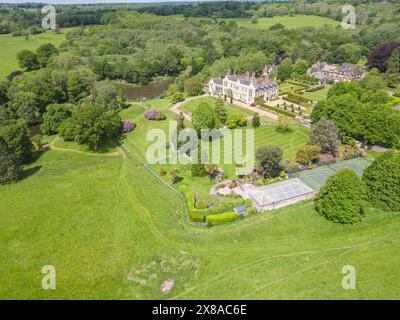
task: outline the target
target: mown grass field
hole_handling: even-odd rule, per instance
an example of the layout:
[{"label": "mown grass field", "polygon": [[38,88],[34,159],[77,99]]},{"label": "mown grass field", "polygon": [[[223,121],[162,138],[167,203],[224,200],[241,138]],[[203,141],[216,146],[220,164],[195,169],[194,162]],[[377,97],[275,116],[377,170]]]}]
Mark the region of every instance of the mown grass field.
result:
[{"label": "mown grass field", "polygon": [[333,86],[331,85],[325,85],[325,88],[312,92],[305,92],[301,95],[307,98],[312,100],[319,101],[326,99],[329,89]]},{"label": "mown grass field", "polygon": [[[243,220],[213,228],[194,227],[185,223],[181,202],[177,196],[151,176],[136,158],[96,156],[53,150],[44,154],[30,167],[34,168],[26,178],[16,184],[0,186],[0,299],[91,299],[95,298],[144,299],[377,299],[400,299],[400,275],[397,270],[400,260],[400,219],[398,213],[385,213],[369,207],[362,222],[353,226],[344,226],[328,222],[315,212],[310,201],[273,212],[258,214]],[[342,290],[342,266],[351,264],[357,270],[357,286],[355,290]],[[41,268],[49,264],[56,268],[56,290],[43,290]],[[160,282],[167,279],[175,279],[174,291],[166,295],[159,293]]]},{"label": "mown grass field", "polygon": [[[217,98],[213,97],[204,97],[204,98],[192,100],[184,104],[181,109],[186,112],[193,113],[200,104],[204,102],[214,106],[217,100]],[[254,115],[254,113],[249,110],[242,108],[241,107],[234,104],[230,104],[228,102],[225,106],[226,111],[228,114],[233,113],[240,114],[246,117],[250,117]]]},{"label": "mown grass field", "polygon": [[[138,125],[138,129],[129,134],[127,138],[127,144],[136,150],[140,159],[145,159],[145,154],[147,147],[153,142],[146,142],[146,133],[152,128],[159,128],[168,133],[168,120],[172,120],[176,118],[175,114],[171,113],[169,109],[172,105],[168,100],[164,99],[158,100],[151,100],[147,102],[152,106],[147,108],[156,108],[164,112],[167,117],[166,121],[149,121],[144,118],[144,112],[146,109],[139,103],[135,103],[129,108],[121,112],[121,118],[134,121]],[[281,133],[276,130],[275,126],[262,126],[255,129],[255,148],[265,145],[278,145],[284,150],[284,158],[288,160],[294,160],[297,149],[308,141],[308,129],[301,126],[293,126],[292,131],[288,133]],[[183,109],[187,111],[192,112],[200,103],[205,102],[213,105],[216,99],[208,97],[202,98],[190,101],[185,105],[183,105]],[[239,113],[243,112],[244,115],[250,116],[254,113],[233,105],[226,106],[227,112]]]},{"label": "mown grass field", "polygon": [[[93,154],[84,148],[56,139],[53,145],[58,148],[46,152],[33,163],[25,168],[24,179],[17,183],[0,187],[0,299],[251,299],[400,299],[400,275],[397,270],[400,260],[400,214],[368,208],[362,222],[353,226],[346,226],[330,223],[318,215],[309,201],[271,212],[255,214],[243,220],[211,228],[190,225],[185,218],[183,204],[180,198],[145,170],[142,160],[146,149],[145,137],[148,129],[158,127],[166,130],[168,121],[148,121],[143,118],[144,108],[138,103],[120,113],[123,118],[134,120],[138,127],[123,139],[135,155],[129,156],[120,150]],[[342,268],[345,264],[355,266],[357,274],[356,290],[342,290]],[[42,276],[41,270],[44,265],[53,265],[56,269],[56,290],[44,290],[41,286]],[[260,137],[270,135],[286,149],[286,158],[291,156],[292,138],[279,135],[273,136],[273,128],[261,127]],[[170,104],[167,100],[149,101],[151,106],[164,110],[169,119],[175,118],[168,111]],[[160,293],[160,282],[174,278],[175,284],[171,294]],[[203,177],[201,181],[191,180],[206,190],[208,186]]]},{"label": "mown grass field", "polygon": [[339,22],[329,18],[316,16],[304,15],[296,15],[292,16],[277,16],[269,18],[259,18],[256,23],[252,23],[250,18],[244,18],[226,19],[223,20],[227,21],[235,21],[239,26],[254,29],[268,29],[272,26],[279,23],[283,25],[288,29],[292,29],[302,27],[319,27],[325,25],[325,24],[335,26],[339,25]]},{"label": "mown grass field", "polygon": [[18,37],[14,37],[9,34],[5,35],[0,35],[0,78],[4,78],[13,71],[20,70],[20,67],[18,66],[17,55],[21,50],[26,49],[34,51],[41,45],[45,43],[53,43],[57,48],[65,39],[65,34],[74,28],[63,28],[59,34],[49,31],[36,35],[30,35],[27,41],[24,36]]},{"label": "mown grass field", "polygon": [[[277,131],[275,126],[272,125],[268,126],[262,126],[254,129],[254,152],[260,147],[268,145],[275,145],[282,148],[284,159],[294,161],[296,153],[299,147],[307,143],[309,138],[309,132],[307,128],[300,126],[293,126],[292,131],[287,133],[282,133]],[[168,121],[150,121],[145,119],[143,114],[145,109],[141,104],[135,103],[131,108],[124,110],[121,114],[122,118],[134,121],[138,127],[126,137],[126,143],[134,150],[138,157],[144,161],[146,160],[146,150],[154,142],[150,141],[146,141],[147,132],[151,129],[159,128],[163,130],[168,138],[169,134],[168,125]],[[165,164],[167,165],[153,165],[152,168],[158,173],[161,168],[168,172],[175,168],[179,170],[183,179],[176,186],[188,185],[196,192],[206,198],[212,199],[208,197],[210,190],[214,182],[204,178],[194,178],[191,176],[190,165],[176,164],[178,165]],[[164,112],[168,120],[174,120],[176,116],[168,110],[172,105],[167,99],[149,101],[150,105]],[[189,112],[193,112],[197,106],[203,102],[213,105],[217,99],[210,97],[206,97],[190,101],[183,105],[183,109]],[[235,164],[221,164],[222,167],[229,178],[233,179],[237,178]],[[233,105],[226,105],[227,113],[238,113],[242,112],[244,116],[250,116],[254,113]],[[224,139],[222,138],[214,142],[220,150],[220,158],[222,162],[225,159],[224,148]],[[243,156],[249,151],[246,141],[245,128],[243,128],[242,143]],[[212,144],[207,152],[210,160],[212,156]],[[168,176],[164,178],[168,181]],[[235,161],[234,156],[231,160]]]}]

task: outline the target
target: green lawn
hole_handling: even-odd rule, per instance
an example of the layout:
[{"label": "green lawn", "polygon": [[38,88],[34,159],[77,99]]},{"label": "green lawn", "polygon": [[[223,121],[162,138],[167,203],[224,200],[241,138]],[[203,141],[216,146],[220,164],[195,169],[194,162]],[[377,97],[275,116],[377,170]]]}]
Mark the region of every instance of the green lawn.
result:
[{"label": "green lawn", "polygon": [[325,85],[325,88],[322,89],[317,91],[311,92],[304,92],[302,96],[303,96],[309,99],[319,101],[326,99],[329,89],[333,86],[331,85]]},{"label": "green lawn", "polygon": [[35,50],[41,45],[45,43],[53,43],[57,48],[65,39],[65,35],[68,31],[74,28],[63,28],[60,34],[49,31],[36,35],[31,35],[27,41],[24,37],[14,37],[9,34],[5,35],[0,35],[0,78],[4,78],[13,71],[20,70],[16,57],[19,51],[26,49],[31,50]]},{"label": "green lawn", "polygon": [[[284,159],[293,161],[299,147],[307,143],[309,139],[309,129],[302,126],[293,126],[292,131],[288,133],[279,133],[274,125],[262,126],[254,130],[255,151],[260,147],[268,145],[275,145],[283,148],[283,155]],[[126,142],[143,162],[146,160],[146,149],[154,142],[146,141],[146,135],[148,130],[156,128],[168,133],[168,121],[151,121],[145,119],[143,114],[146,109],[140,104],[136,102],[133,106],[125,110],[121,114],[122,118],[132,120],[137,124],[137,128],[132,132],[127,135]],[[206,178],[192,178],[190,170],[190,166],[178,164],[176,165],[167,164],[165,165],[152,165],[153,170],[158,173],[161,167],[168,172],[174,169],[179,169],[183,180],[176,185],[188,185],[195,191],[207,199],[214,181],[210,181]],[[151,106],[163,111],[167,116],[168,120],[175,119],[175,115],[170,112],[171,103],[168,100],[163,99],[159,100],[152,100],[148,102]],[[208,97],[190,101],[183,107],[186,111],[192,112],[200,103],[204,101],[211,103],[216,99],[211,97]],[[237,178],[234,164],[223,164],[222,166],[228,177],[233,179]],[[220,144],[221,156],[221,160],[224,159],[224,140],[223,138],[214,142]],[[241,111],[240,106],[227,106],[228,112],[236,112]],[[245,133],[243,133],[242,148],[246,149]],[[209,154],[209,160],[212,153],[210,147]],[[168,176],[164,178],[168,180]]]},{"label": "green lawn", "polygon": [[285,94],[290,92],[294,93],[294,91],[298,89],[302,89],[305,88],[305,87],[291,83],[285,82],[283,82],[279,84],[279,93],[280,95]]},{"label": "green lawn", "polygon": [[[233,18],[219,19],[227,22],[231,21],[235,21],[239,27],[244,27],[246,28],[263,30],[268,29],[272,26],[279,23],[283,24],[286,28],[291,29],[302,27],[319,27],[325,25],[339,26],[340,22],[329,18],[311,15],[295,15],[293,16],[277,16],[269,18],[264,17],[258,19],[257,23],[252,23],[250,18]],[[198,17],[200,18],[192,17],[188,19],[191,19],[205,20],[210,18]],[[187,19],[180,15],[174,15],[173,17],[179,19]]]},{"label": "green lawn", "polygon": [[250,18],[245,18],[225,19],[223,20],[230,21],[234,21],[240,26],[253,29],[268,29],[272,26],[279,23],[284,25],[286,28],[291,29],[302,27],[318,27],[322,26],[326,24],[330,25],[335,26],[339,25],[339,22],[329,18],[316,16],[302,15],[296,15],[294,16],[277,16],[270,18],[259,18],[257,23],[252,23]]},{"label": "green lawn", "polygon": [[[94,156],[85,149],[57,139],[54,145],[65,150],[51,150],[45,153],[35,162],[25,168],[23,181],[0,188],[0,299],[224,299],[400,299],[400,275],[397,270],[400,260],[400,215],[369,208],[362,222],[353,226],[346,226],[328,222],[314,211],[312,202],[308,201],[272,212],[262,213],[228,224],[210,228],[189,225],[185,219],[183,205],[179,197],[151,175],[143,166],[147,144],[145,140],[147,130],[151,128],[167,129],[168,121],[148,121],[143,118],[144,107],[138,103],[120,113],[122,117],[136,121],[138,127],[126,136],[125,141],[133,151],[134,157],[105,153]],[[267,144],[278,144],[285,150],[284,157],[292,160],[298,146],[307,141],[308,130],[300,127],[288,134],[277,133],[273,126],[256,128],[256,146]],[[342,266],[351,264],[357,270],[357,290],[342,290]],[[57,290],[45,290],[41,289],[42,267],[50,264],[56,268]],[[211,184],[206,178],[192,178],[184,170],[184,180],[197,188],[201,194],[206,194]],[[153,100],[150,105],[164,111],[170,120],[175,117],[169,111],[170,103],[166,100]],[[167,279],[175,279],[175,285],[172,293],[164,295],[159,292],[160,282]]]},{"label": "green lawn", "polygon": [[[193,113],[196,108],[202,103],[207,103],[211,105],[212,106],[214,106],[218,98],[214,97],[203,97],[205,98],[197,99],[189,101],[182,106],[182,110],[187,111],[185,112]],[[252,112],[239,106],[232,104],[228,103],[224,106],[228,114],[233,113],[240,114],[246,117],[249,117],[255,114]]]},{"label": "green lawn", "polygon": [[[137,159],[114,157],[93,156],[53,150],[44,154],[31,166],[32,170],[18,183],[0,187],[0,299],[167,299],[400,299],[400,275],[398,271],[400,260],[400,215],[368,208],[362,222],[353,226],[345,226],[328,222],[316,213],[311,202],[306,202],[272,212],[257,214],[246,219],[213,228],[194,227],[184,222],[181,202],[177,196],[151,176]],[[56,268],[57,290],[45,290],[41,289],[42,267],[49,264]],[[343,290],[341,286],[342,277],[341,270],[346,265],[355,266],[357,274],[357,286],[355,290]],[[164,295],[159,292],[160,282],[167,279],[175,279],[175,285],[172,293]]]}]

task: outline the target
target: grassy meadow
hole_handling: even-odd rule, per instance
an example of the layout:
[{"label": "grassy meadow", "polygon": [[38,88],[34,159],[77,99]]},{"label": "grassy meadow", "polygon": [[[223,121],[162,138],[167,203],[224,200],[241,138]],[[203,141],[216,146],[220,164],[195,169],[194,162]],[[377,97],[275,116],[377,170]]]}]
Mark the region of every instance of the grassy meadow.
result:
[{"label": "grassy meadow", "polygon": [[[383,212],[369,207],[362,222],[353,226],[344,226],[328,222],[314,211],[312,202],[306,202],[272,212],[257,214],[244,220],[212,228],[195,227],[184,223],[182,205],[178,197],[149,174],[137,158],[97,156],[66,151],[51,150],[45,153],[27,169],[25,178],[17,183],[0,187],[0,292],[1,299],[112,299],[364,299],[373,298],[400,299],[400,276],[398,272],[400,240],[400,222],[398,214]],[[357,289],[344,291],[341,286],[342,266],[352,264],[357,270]],[[41,289],[41,267],[49,264],[56,268],[56,290]],[[159,290],[160,282],[167,279],[175,279],[175,286],[171,293],[164,295]]]},{"label": "grassy meadow", "polygon": [[21,69],[18,65],[17,55],[21,50],[26,49],[34,51],[41,45],[45,43],[53,43],[57,48],[65,39],[65,34],[74,28],[63,28],[59,34],[55,33],[51,31],[47,31],[43,33],[35,35],[30,35],[28,40],[24,36],[14,37],[10,34],[0,35],[0,78],[4,78],[13,71]]},{"label": "grassy meadow", "polygon": [[[134,156],[124,153],[119,147],[94,153],[73,143],[66,143],[58,138],[52,140],[53,149],[44,153],[32,164],[24,168],[24,178],[17,183],[0,187],[0,299],[275,299],[400,299],[400,275],[397,270],[400,260],[400,219],[398,214],[367,208],[364,220],[353,226],[335,224],[327,221],[314,210],[312,200],[274,211],[251,215],[246,219],[211,228],[189,225],[186,220],[184,206],[180,198],[151,175],[143,166],[147,144],[145,138],[149,128],[167,129],[168,121],[147,121],[143,116],[145,106],[135,102],[131,107],[121,112],[122,118],[136,121],[137,128],[125,137],[124,141],[133,152]],[[296,148],[307,140],[308,133],[298,128],[288,135],[280,134],[271,125],[256,129],[256,145],[275,143],[285,149],[284,158],[293,158]],[[357,274],[356,290],[345,290],[341,288],[342,268],[346,265],[355,266]],[[56,290],[44,290],[41,286],[42,276],[41,270],[46,264],[56,267]],[[183,182],[194,184],[200,193],[206,193],[212,183],[205,178],[192,179],[185,171]],[[168,110],[171,105],[167,100],[148,101],[150,106],[163,110],[169,119],[175,118]],[[175,279],[173,291],[165,295],[160,292],[160,283],[168,279]]]},{"label": "grassy meadow", "polygon": [[339,26],[339,22],[329,18],[325,17],[314,16],[304,15],[295,15],[293,16],[284,16],[266,17],[257,19],[257,23],[252,23],[251,18],[245,18],[223,19],[226,21],[234,21],[239,25],[237,26],[253,29],[268,29],[272,26],[279,23],[283,25],[288,29],[291,29],[303,27],[319,27],[325,25]]}]

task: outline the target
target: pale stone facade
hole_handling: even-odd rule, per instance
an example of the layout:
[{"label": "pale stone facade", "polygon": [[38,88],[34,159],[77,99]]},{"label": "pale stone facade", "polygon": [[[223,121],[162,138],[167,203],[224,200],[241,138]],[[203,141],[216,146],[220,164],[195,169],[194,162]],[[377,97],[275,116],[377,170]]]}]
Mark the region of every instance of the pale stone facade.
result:
[{"label": "pale stone facade", "polygon": [[208,84],[208,88],[210,95],[219,96],[225,99],[228,99],[231,91],[233,99],[247,104],[251,104],[255,102],[255,97],[262,96],[264,101],[268,101],[277,98],[278,92],[278,87],[274,81],[264,78],[257,78],[253,76],[245,75],[232,75],[228,74],[223,78],[219,78],[211,79]]}]

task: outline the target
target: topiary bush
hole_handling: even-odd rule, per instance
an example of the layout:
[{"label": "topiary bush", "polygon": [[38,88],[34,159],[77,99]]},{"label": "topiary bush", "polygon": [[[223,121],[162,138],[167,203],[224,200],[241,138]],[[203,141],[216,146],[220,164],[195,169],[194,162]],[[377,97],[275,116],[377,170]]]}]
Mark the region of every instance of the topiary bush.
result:
[{"label": "topiary bush", "polygon": [[238,114],[233,113],[229,114],[227,119],[226,122],[226,126],[230,129],[234,129],[238,127],[243,127],[247,125],[247,121],[245,117],[243,115],[239,114]]},{"label": "topiary bush", "polygon": [[252,206],[247,209],[247,214],[251,215],[256,213],[259,211],[254,207]]},{"label": "topiary bush", "polygon": [[207,174],[207,172],[204,164],[200,163],[195,163],[191,165],[191,175],[194,177],[205,177]]},{"label": "topiary bush", "polygon": [[374,162],[364,171],[363,180],[367,187],[367,193],[369,201],[373,204],[385,210],[400,211],[400,152],[396,151],[391,151],[383,154],[376,158]]},{"label": "topiary bush", "polygon": [[363,214],[363,200],[365,200],[365,187],[356,173],[349,169],[343,169],[329,177],[326,183],[319,192],[314,201],[316,210],[329,221],[346,224],[353,224],[360,221]]},{"label": "topiary bush", "polygon": [[204,217],[203,213],[202,213],[198,211],[191,211],[190,213],[190,217],[193,222],[204,222]]},{"label": "topiary bush", "polygon": [[250,199],[246,199],[245,202],[245,207],[248,208],[252,206],[252,200]]},{"label": "topiary bush", "polygon": [[305,145],[301,147],[297,150],[296,157],[296,162],[300,163],[301,164],[310,165],[315,162],[319,160],[321,148],[319,146],[311,145]]}]

